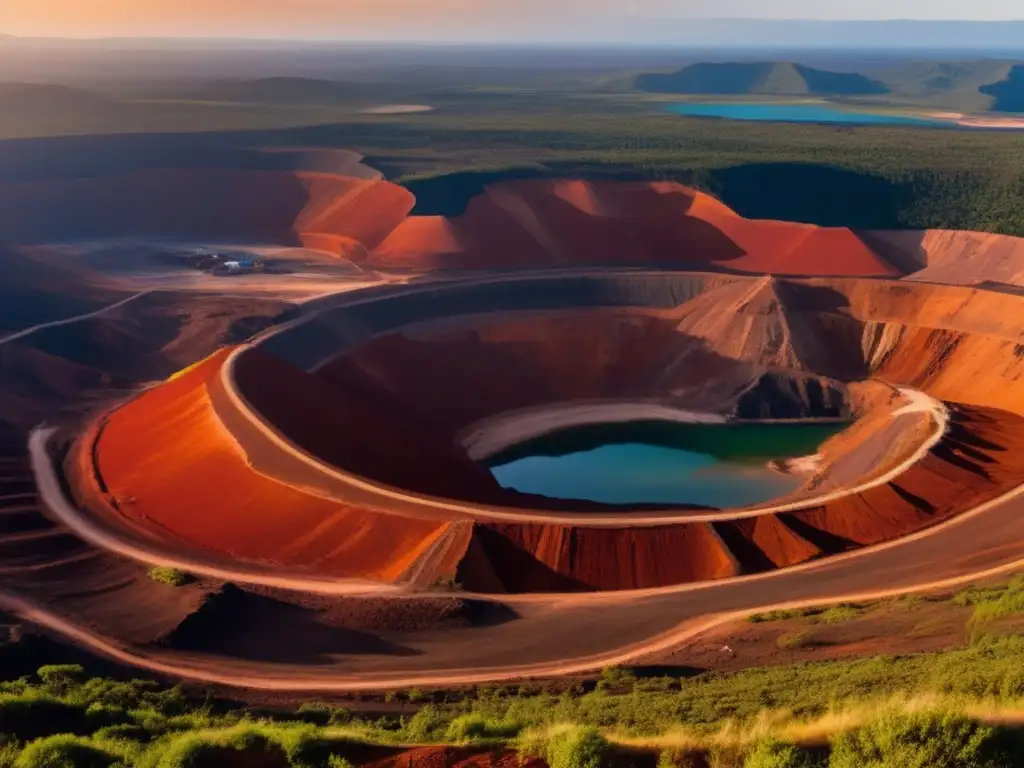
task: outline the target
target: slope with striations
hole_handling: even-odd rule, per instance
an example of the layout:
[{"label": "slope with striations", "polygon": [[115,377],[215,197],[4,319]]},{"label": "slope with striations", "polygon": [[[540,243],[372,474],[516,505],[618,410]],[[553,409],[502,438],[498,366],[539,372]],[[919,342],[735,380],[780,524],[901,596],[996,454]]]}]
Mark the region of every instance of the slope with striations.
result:
[{"label": "slope with striations", "polygon": [[745,219],[706,194],[675,183],[655,182],[649,183],[529,180],[492,185],[470,202],[464,215],[451,219],[432,217],[407,219],[371,254],[373,266],[422,270],[464,268],[557,267],[576,265],[674,265],[757,273],[892,276],[902,274],[848,229]]},{"label": "slope with striations", "polygon": [[259,475],[248,463],[245,452],[217,420],[207,389],[230,350],[223,350],[179,377],[147,392],[108,416],[94,447],[97,481],[107,494],[108,500],[133,526],[192,548],[235,558],[338,576],[369,578],[387,582],[398,580],[437,539],[447,533],[450,525],[444,521],[416,519],[352,508]]}]

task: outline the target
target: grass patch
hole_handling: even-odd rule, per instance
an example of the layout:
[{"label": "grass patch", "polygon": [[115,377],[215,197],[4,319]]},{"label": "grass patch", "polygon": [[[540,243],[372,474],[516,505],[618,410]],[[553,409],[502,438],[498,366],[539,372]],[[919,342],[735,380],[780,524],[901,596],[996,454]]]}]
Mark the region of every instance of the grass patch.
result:
[{"label": "grass patch", "polygon": [[180,587],[185,586],[194,582],[194,577],[184,571],[174,568],[157,566],[150,569],[148,575],[153,581],[173,587]]},{"label": "grass patch", "polygon": [[[798,766],[818,754],[799,745],[841,744],[835,734],[857,732],[835,753],[871,767],[904,765],[890,761],[923,754],[940,766],[956,750],[989,749],[990,734],[981,732],[978,717],[997,718],[1024,707],[1024,637],[988,636],[972,647],[939,653],[785,665],[724,674],[658,678],[655,686],[626,668],[609,668],[601,677],[606,684],[589,691],[579,685],[566,690],[537,685],[524,687],[481,686],[464,698],[450,700],[428,690],[425,703],[411,716],[367,720],[314,701],[295,712],[269,713],[257,720],[244,710],[212,707],[209,701],[149,682],[90,678],[76,665],[50,665],[31,677],[0,682],[0,733],[9,734],[0,768],[13,768],[31,746],[31,754],[81,753],[83,761],[113,759],[126,768],[171,768],[191,764],[229,764],[243,758],[274,768],[329,768],[350,756],[346,750],[358,742],[389,745],[454,743],[484,747],[517,746],[550,762],[553,768],[595,768],[616,744],[665,748],[661,768],[687,768],[712,758],[724,766]],[[945,734],[943,751],[922,753],[922,735],[937,729]],[[898,725],[871,725],[881,709],[904,718]],[[913,720],[923,712],[939,721]]]},{"label": "grass patch", "polygon": [[797,631],[787,632],[779,636],[776,641],[777,648],[786,650],[793,650],[808,647],[812,642],[813,633],[809,630],[799,630]]},{"label": "grass patch", "polygon": [[864,608],[858,605],[845,603],[830,607],[815,618],[816,621],[826,624],[841,624],[855,619],[861,616],[864,612]]},{"label": "grass patch", "polygon": [[849,603],[842,603],[828,608],[816,607],[800,609],[771,611],[757,614],[748,617],[747,621],[754,624],[769,623],[800,619],[806,619],[816,623],[839,624],[857,618],[865,612],[866,608],[860,605]]},{"label": "grass patch", "polygon": [[780,610],[754,614],[748,617],[747,622],[756,624],[768,623],[807,618],[819,615],[824,610],[820,608],[808,608],[806,609]]},{"label": "grass patch", "polygon": [[1005,752],[1005,746],[997,736],[995,729],[952,713],[919,713],[910,715],[888,712],[862,728],[839,734],[833,744],[828,768],[887,768],[899,766],[929,768],[1003,768],[1021,765],[1022,761]]},{"label": "grass patch", "polygon": [[969,621],[973,624],[980,624],[1011,615],[1024,613],[1024,577],[1017,577],[1007,585],[987,588],[970,588],[956,594],[952,600],[959,606],[973,606],[973,612]]}]

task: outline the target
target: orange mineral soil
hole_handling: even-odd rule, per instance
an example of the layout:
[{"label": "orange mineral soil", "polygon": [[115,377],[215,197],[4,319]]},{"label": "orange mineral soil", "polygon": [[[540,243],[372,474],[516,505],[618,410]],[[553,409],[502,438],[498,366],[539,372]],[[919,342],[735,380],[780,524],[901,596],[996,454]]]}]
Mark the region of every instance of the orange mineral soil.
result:
[{"label": "orange mineral soil", "polygon": [[[422,322],[388,333],[372,333],[373,315],[314,315],[326,337],[358,342],[314,363],[290,363],[282,342],[245,349],[233,370],[239,393],[267,426],[297,450],[284,451],[234,405],[221,374],[229,348],[108,414],[77,451],[79,494],[140,535],[226,562],[240,561],[315,574],[427,585],[454,576],[470,590],[485,592],[584,591],[657,587],[774,569],[919,531],[1013,487],[1024,478],[1024,336],[1014,321],[1024,300],[1009,289],[996,292],[963,287],[968,282],[1020,283],[1024,259],[1016,241],[962,233],[855,233],[847,229],[745,219],[712,197],[678,184],[533,180],[492,185],[455,218],[410,216],[415,200],[407,190],[382,180],[305,171],[142,170],[116,176],[0,185],[2,253],[54,240],[97,237],[172,236],[306,244],[377,268],[411,270],[634,266],[672,267],[700,272],[672,284],[674,308],[630,307],[529,311]],[[554,514],[567,505],[505,491],[462,450],[465,433],[494,416],[563,403],[634,402],[727,415],[821,414],[868,417],[826,449],[832,487],[845,487],[894,465],[922,439],[930,421],[926,415],[895,424],[889,415],[898,386],[912,387],[950,404],[953,427],[925,458],[890,482],[843,498],[783,513],[708,523],[679,519],[651,525],[588,526]],[[898,280],[914,273],[960,286]],[[392,487],[388,492],[345,480],[350,476]],[[298,454],[313,456],[334,472],[321,472]],[[478,505],[451,510],[436,498]],[[981,269],[973,281],[964,263]]]},{"label": "orange mineral soil", "polygon": [[371,263],[379,267],[400,267],[424,270],[451,268],[512,267],[545,267],[579,265],[654,265],[666,263],[775,274],[894,276],[902,273],[846,228],[826,228],[786,222],[746,220],[710,196],[679,184],[663,182],[646,183],[533,180],[495,184],[470,202],[464,215],[450,220],[440,217],[406,219],[372,254]]},{"label": "orange mineral soil", "polygon": [[[673,309],[600,308],[478,316],[426,323],[371,338],[306,372],[258,345],[239,354],[233,372],[238,392],[265,422],[299,449],[340,471],[405,491],[480,505],[472,512],[355,486],[302,464],[238,419],[219,375],[226,351],[110,414],[96,446],[97,469],[118,512],[132,525],[223,557],[301,567],[311,572],[427,584],[452,574],[469,590],[484,592],[586,591],[649,588],[769,570],[908,535],[1009,490],[1024,479],[1024,411],[1015,374],[1021,343],[1005,322],[1022,298],[965,288],[849,279],[776,280],[759,277],[704,276],[686,288],[696,294]],[[493,416],[559,403],[636,402],[725,414],[748,401],[805,412],[828,403],[861,418],[826,450],[831,476],[847,488],[900,462],[927,436],[930,417],[904,417],[897,423],[887,413],[901,404],[892,385],[912,386],[950,403],[951,428],[927,455],[893,480],[833,501],[747,519],[631,526],[627,513],[615,525],[592,526],[544,513],[569,507],[499,488],[487,471],[468,459],[459,444],[467,430]],[[316,319],[344,335],[355,328],[328,311]],[[860,381],[878,378],[878,382],[850,385],[820,375],[825,370]],[[501,521],[486,512],[500,506]]]},{"label": "orange mineral soil", "polygon": [[241,449],[214,414],[207,387],[230,350],[223,350],[174,380],[149,391],[110,415],[95,447],[96,469],[118,511],[132,524],[189,546],[230,557],[335,575],[395,581],[450,527],[447,523],[370,512],[346,506],[275,481],[253,471]]}]

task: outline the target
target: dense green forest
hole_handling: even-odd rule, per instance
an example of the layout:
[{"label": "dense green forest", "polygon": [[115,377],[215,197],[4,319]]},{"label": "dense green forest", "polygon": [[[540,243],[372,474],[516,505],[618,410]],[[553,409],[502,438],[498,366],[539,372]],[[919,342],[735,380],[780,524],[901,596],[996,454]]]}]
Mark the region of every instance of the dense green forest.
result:
[{"label": "dense green forest", "polygon": [[745,216],[864,228],[949,228],[1024,235],[1024,133],[871,126],[859,128],[788,124],[761,124],[683,118],[622,108],[605,113],[593,112],[593,102],[581,102],[578,116],[543,110],[487,115],[435,113],[402,120],[367,120],[267,134],[267,141],[356,148],[368,155],[368,162],[417,193],[419,213],[457,214],[484,185],[505,179],[538,176],[566,176],[676,180],[711,192]]}]

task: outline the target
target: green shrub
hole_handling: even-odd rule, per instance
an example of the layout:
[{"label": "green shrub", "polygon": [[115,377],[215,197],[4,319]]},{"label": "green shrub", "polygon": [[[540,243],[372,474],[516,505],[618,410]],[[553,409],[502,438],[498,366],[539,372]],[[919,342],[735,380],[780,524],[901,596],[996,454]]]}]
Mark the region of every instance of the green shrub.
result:
[{"label": "green shrub", "polygon": [[809,630],[802,630],[784,633],[780,635],[776,642],[777,648],[790,650],[803,648],[808,646],[811,640],[812,634]]},{"label": "green shrub", "polygon": [[664,748],[659,752],[657,768],[696,768],[703,763],[697,755],[679,748]]},{"label": "green shrub", "polygon": [[1001,587],[985,588],[970,588],[955,595],[953,599],[956,604],[963,606],[973,606],[974,610],[970,619],[971,623],[978,624],[1015,614],[1024,613],[1024,577],[1017,576],[1007,585]]},{"label": "green shrub", "polygon": [[597,689],[600,690],[620,692],[627,692],[633,690],[636,680],[636,674],[630,669],[613,665],[612,667],[605,667],[602,671],[601,676],[597,683]]},{"label": "green shrub", "polygon": [[592,727],[576,727],[555,732],[547,741],[546,757],[549,768],[600,768],[608,752],[609,745],[597,728]]},{"label": "green shrub", "polygon": [[239,753],[243,753],[247,761],[263,764],[278,760],[282,766],[288,763],[284,748],[273,742],[258,728],[247,726],[226,731],[214,732],[187,732],[154,746],[148,755],[157,757],[153,768],[219,768],[228,760],[238,761]]},{"label": "green shrub", "polygon": [[36,740],[26,746],[14,763],[15,768],[107,768],[119,762],[120,755],[109,751],[88,739],[68,734],[60,734]]},{"label": "green shrub", "polygon": [[957,715],[949,714],[919,713],[911,715],[887,713],[865,727],[839,735],[834,741],[829,766],[833,768],[1004,768],[1009,765],[1000,754],[999,742],[993,729]]},{"label": "green shrub", "polygon": [[813,768],[813,762],[808,754],[796,746],[772,739],[767,739],[759,743],[746,757],[743,764],[743,768]]},{"label": "green shrub", "polygon": [[491,720],[478,713],[471,713],[456,717],[448,726],[445,735],[445,740],[449,743],[466,743],[470,742],[511,738],[518,734],[520,728],[518,724]]},{"label": "green shrub", "polygon": [[328,725],[332,721],[333,712],[332,708],[321,702],[308,702],[302,704],[297,711],[300,720],[317,725],[322,726]]},{"label": "green shrub", "polygon": [[413,743],[425,743],[439,740],[445,732],[449,724],[449,718],[443,711],[433,705],[429,704],[421,707],[405,725],[403,729],[403,738]]},{"label": "green shrub", "polygon": [[328,757],[327,768],[353,768],[352,764],[344,758],[337,755],[331,755]]},{"label": "green shrub", "polygon": [[22,745],[15,740],[0,736],[0,768],[13,768],[18,757],[22,751]]},{"label": "green shrub", "polygon": [[740,747],[736,746],[718,746],[712,749],[708,757],[708,764],[709,768],[744,768],[745,755]]},{"label": "green shrub", "polygon": [[754,614],[748,617],[747,621],[751,623],[768,623],[815,616],[821,613],[824,610],[820,608],[810,608],[806,609],[778,610]]},{"label": "green shrub", "polygon": [[153,581],[174,587],[179,587],[187,585],[193,582],[194,578],[189,574],[176,568],[158,566],[150,569],[149,576]]},{"label": "green shrub", "polygon": [[140,725],[132,723],[125,723],[102,728],[98,730],[93,734],[93,738],[100,741],[132,741],[140,743],[144,743],[150,741],[153,735],[151,731]]},{"label": "green shrub", "polygon": [[48,695],[29,692],[23,695],[8,695],[0,694],[0,733],[28,740],[59,733],[88,734],[92,729],[88,725],[84,706],[68,703]]},{"label": "green shrub", "polygon": [[828,609],[817,616],[815,620],[827,624],[840,624],[857,618],[863,611],[861,607],[851,604],[839,604]]},{"label": "green shrub", "polygon": [[82,666],[73,664],[49,665],[41,667],[37,670],[37,675],[46,687],[52,692],[61,695],[71,687],[82,683],[85,679],[85,671]]}]

